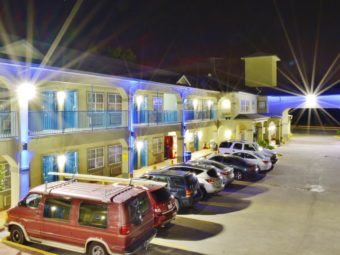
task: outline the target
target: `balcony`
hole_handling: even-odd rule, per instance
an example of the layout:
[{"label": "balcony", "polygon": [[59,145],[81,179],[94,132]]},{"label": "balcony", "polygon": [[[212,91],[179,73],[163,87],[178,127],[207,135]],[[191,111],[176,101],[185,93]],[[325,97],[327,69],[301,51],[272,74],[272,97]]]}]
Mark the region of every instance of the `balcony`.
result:
[{"label": "balcony", "polygon": [[15,137],[16,135],[16,112],[13,112],[8,111],[4,112],[0,112],[0,139],[5,138]]},{"label": "balcony", "polygon": [[198,121],[203,121],[216,120],[217,118],[216,110],[195,111],[193,111],[195,110],[185,110],[184,112],[184,116],[185,122]]},{"label": "balcony", "polygon": [[87,131],[104,130],[109,129],[122,128],[127,127],[127,111],[55,111],[30,111],[29,114],[29,136],[36,136],[50,134],[67,133],[72,132]]},{"label": "balcony", "polygon": [[180,123],[182,120],[180,112],[176,111],[156,111],[142,110],[140,111],[134,111],[133,118],[133,123],[137,125],[163,125]]}]

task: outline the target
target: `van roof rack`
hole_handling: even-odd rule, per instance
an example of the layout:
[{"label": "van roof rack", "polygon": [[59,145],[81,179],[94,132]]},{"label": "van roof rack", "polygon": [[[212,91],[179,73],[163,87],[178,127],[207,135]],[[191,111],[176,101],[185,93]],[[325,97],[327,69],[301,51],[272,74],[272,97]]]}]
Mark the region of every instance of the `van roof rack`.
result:
[{"label": "van roof rack", "polygon": [[125,186],[123,187],[119,190],[106,190],[105,193],[106,196],[110,196],[111,201],[117,196],[132,189],[134,187],[132,186]]},{"label": "van roof rack", "polygon": [[45,189],[44,193],[47,194],[47,193],[51,193],[52,190],[58,188],[63,187],[72,183],[76,182],[75,178],[64,182],[60,182],[53,185],[49,187],[48,188],[48,184],[49,183],[45,182]]}]

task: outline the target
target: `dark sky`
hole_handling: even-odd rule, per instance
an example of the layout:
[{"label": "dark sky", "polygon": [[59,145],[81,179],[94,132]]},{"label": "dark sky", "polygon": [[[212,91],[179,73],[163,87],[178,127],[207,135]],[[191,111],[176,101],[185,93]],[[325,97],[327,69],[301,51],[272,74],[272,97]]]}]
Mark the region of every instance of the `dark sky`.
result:
[{"label": "dark sky", "polygon": [[[317,41],[316,81],[320,80],[340,51],[340,0],[334,0],[220,0],[216,1],[182,0],[178,1],[174,0],[84,0],[61,41],[61,45],[73,48],[86,50],[95,46],[100,54],[105,54],[108,48],[120,47],[131,48],[136,54],[138,63],[169,69],[173,69],[193,73],[205,74],[213,71],[211,57],[222,58],[215,61],[215,70],[219,76],[237,82],[243,75],[243,64],[240,58],[259,51],[278,55],[281,60],[279,64],[280,68],[301,83],[297,69],[297,65],[292,56],[284,31],[286,29],[302,69],[311,81],[314,50]],[[3,27],[8,33],[26,37],[29,25],[32,24],[34,39],[45,42],[53,41],[76,3],[72,0],[41,0],[37,1],[17,0],[6,1],[2,0],[0,4],[0,16]],[[340,76],[339,72],[340,60],[338,59],[326,83],[331,84],[338,80]],[[282,88],[292,89],[287,80],[280,75],[279,82]],[[332,89],[340,89],[340,83]],[[31,15],[33,22],[28,22]]]}]

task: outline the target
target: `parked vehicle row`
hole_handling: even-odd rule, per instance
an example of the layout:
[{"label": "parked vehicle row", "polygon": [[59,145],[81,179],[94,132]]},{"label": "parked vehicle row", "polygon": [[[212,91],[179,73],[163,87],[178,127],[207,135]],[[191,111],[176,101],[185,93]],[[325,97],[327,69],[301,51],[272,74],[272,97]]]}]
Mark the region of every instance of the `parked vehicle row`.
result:
[{"label": "parked vehicle row", "polygon": [[[59,173],[49,173],[72,180],[53,182],[33,188],[23,200],[15,207],[9,210],[6,225],[10,233],[11,241],[18,243],[33,242],[92,255],[123,254],[134,254],[147,249],[149,243],[156,233],[156,228],[163,227],[175,219],[178,211],[191,206],[210,195],[218,193],[235,179],[240,180],[247,177],[254,177],[260,172],[265,172],[272,169],[277,160],[276,152],[262,150],[254,144],[241,141],[222,142],[218,151],[223,154],[213,155],[207,159],[194,160],[146,173],[139,178],[127,179],[90,175]],[[108,184],[87,183],[90,182],[103,182]],[[88,182],[77,182],[76,180]]]}]

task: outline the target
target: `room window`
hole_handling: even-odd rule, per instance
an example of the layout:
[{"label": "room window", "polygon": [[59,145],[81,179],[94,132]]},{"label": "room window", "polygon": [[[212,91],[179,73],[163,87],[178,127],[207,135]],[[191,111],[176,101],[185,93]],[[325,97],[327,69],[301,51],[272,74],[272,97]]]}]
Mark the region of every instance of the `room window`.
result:
[{"label": "room window", "polygon": [[240,112],[249,112],[250,110],[250,102],[247,100],[242,99],[240,102]]},{"label": "room window", "polygon": [[93,92],[89,92],[88,95],[88,108],[89,110],[98,111],[103,111],[104,109],[104,94],[102,93]]},{"label": "room window", "polygon": [[266,102],[265,101],[261,101],[260,103],[259,101],[259,109],[263,110],[266,109]]},{"label": "room window", "polygon": [[102,147],[97,148],[90,149],[89,148],[87,157],[88,159],[88,170],[91,170],[99,168],[104,167],[104,148]]},{"label": "room window", "polygon": [[153,97],[153,110],[159,112],[161,112],[163,109],[163,98],[161,97]]},{"label": "room window", "polygon": [[118,164],[122,162],[122,146],[120,145],[113,145],[108,147],[108,158],[109,164]]},{"label": "room window", "polygon": [[162,147],[163,143],[162,142],[162,138],[160,137],[156,138],[153,138],[152,142],[153,146],[152,149],[153,147],[153,154],[157,154],[162,152]]},{"label": "room window", "polygon": [[121,111],[122,109],[122,98],[120,94],[116,93],[112,94],[108,94],[108,96],[107,101],[108,105],[107,109],[111,111]]}]

